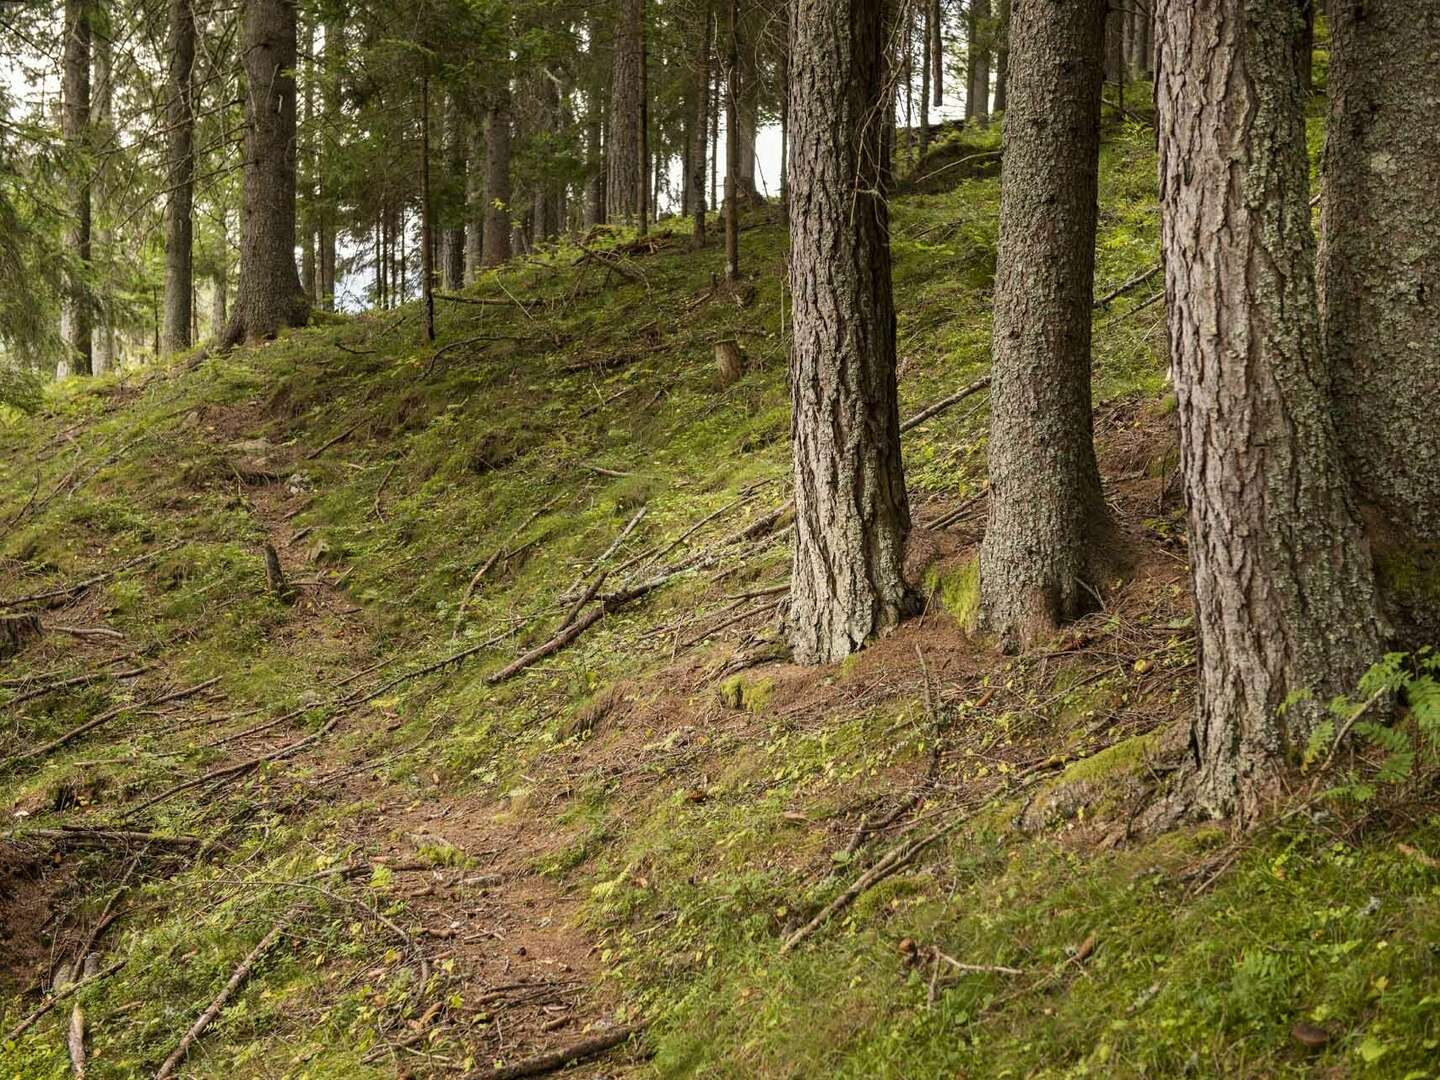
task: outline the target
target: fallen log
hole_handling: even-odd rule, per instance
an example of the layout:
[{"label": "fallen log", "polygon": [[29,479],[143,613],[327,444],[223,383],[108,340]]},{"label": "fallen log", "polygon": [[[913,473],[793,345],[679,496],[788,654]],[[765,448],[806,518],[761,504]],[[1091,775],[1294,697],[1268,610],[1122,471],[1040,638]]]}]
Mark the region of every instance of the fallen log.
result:
[{"label": "fallen log", "polygon": [[628,1025],[598,1034],[594,1034],[510,1065],[475,1071],[465,1075],[475,1080],[520,1080],[557,1071],[571,1064],[596,1056],[624,1043],[643,1031],[646,1025],[642,1023]]}]

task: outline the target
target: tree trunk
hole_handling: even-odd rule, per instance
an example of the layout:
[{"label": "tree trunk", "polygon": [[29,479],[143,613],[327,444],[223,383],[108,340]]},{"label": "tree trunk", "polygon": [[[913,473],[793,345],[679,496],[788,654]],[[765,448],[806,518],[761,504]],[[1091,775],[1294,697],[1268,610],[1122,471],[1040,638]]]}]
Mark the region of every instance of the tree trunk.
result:
[{"label": "tree trunk", "polygon": [[486,195],[485,188],[485,165],[486,159],[483,129],[474,123],[467,125],[468,157],[466,176],[466,210],[464,264],[464,276],[466,284],[475,282],[483,262],[483,245]]},{"label": "tree trunk", "polygon": [[[918,142],[916,165],[924,158],[929,148],[930,136],[929,114],[931,95],[931,73],[933,50],[931,44],[932,36],[937,29],[931,19],[936,7],[927,0],[923,12],[923,40],[921,62],[921,83]],[[907,54],[907,65],[911,62]]]},{"label": "tree trunk", "polygon": [[1007,113],[994,314],[991,433],[989,443],[990,517],[981,552],[981,623],[999,636],[1007,651],[1027,645],[1094,607],[1112,540],[1092,438],[1091,383],[1091,327],[1098,192],[1099,130],[1105,0],[1019,0],[1012,23],[1011,104]]},{"label": "tree trunk", "polygon": [[725,264],[726,281],[733,283],[739,280],[739,238],[738,215],[739,143],[737,133],[737,90],[736,83],[738,68],[738,0],[729,0],[728,25],[729,36],[726,73],[726,159],[724,217],[726,257]]},{"label": "tree trunk", "polygon": [[928,0],[927,20],[931,29],[928,36],[929,62],[931,77],[932,104],[936,109],[943,108],[944,76],[943,8],[941,0]]},{"label": "tree trunk", "polygon": [[[113,300],[109,299],[108,277],[116,265],[113,227],[109,223],[111,202],[115,193],[114,170],[110,168],[110,156],[109,152],[96,165],[93,181],[92,210],[93,229],[92,258],[102,268],[92,309],[92,370],[97,376],[113,369],[118,363],[116,331]],[[96,145],[112,151],[117,144],[113,120],[113,27],[107,17],[103,29],[92,28],[92,63],[91,124]]]},{"label": "tree trunk", "polygon": [[294,77],[297,52],[296,0],[245,0],[243,18],[246,120],[244,150],[242,238],[239,279],[233,316],[222,343],[225,347],[274,337],[282,327],[302,326],[307,321],[309,305],[300,283],[294,257],[296,234],[296,89]]},{"label": "tree trunk", "polygon": [[1333,693],[1351,691],[1379,650],[1370,555],[1340,470],[1315,293],[1305,132],[1297,74],[1298,21],[1293,0],[1163,0],[1157,22],[1162,240],[1199,640],[1199,701],[1192,731],[1198,804],[1213,813],[1252,818],[1309,737]]},{"label": "tree trunk", "polygon": [[435,341],[434,293],[435,273],[434,261],[435,247],[430,161],[430,137],[429,78],[427,74],[422,76],[420,89],[419,172],[419,187],[421,222],[421,276],[422,332],[424,342]]},{"label": "tree trunk", "polygon": [[[320,300],[325,310],[335,310],[337,241],[337,199],[333,189],[335,170],[322,167],[317,178],[320,216],[319,243]],[[332,124],[338,123],[342,113],[339,77],[344,47],[345,22],[342,16],[325,24],[324,62],[328,77],[324,84],[323,109],[328,122]]]},{"label": "tree trunk", "polygon": [[989,22],[991,13],[990,0],[971,0],[969,17],[970,37],[968,52],[969,75],[966,108],[966,120],[974,119],[983,127],[988,125],[989,116],[990,64]]},{"label": "tree trunk", "polygon": [[74,172],[65,245],[81,268],[68,274],[62,298],[61,315],[62,356],[57,366],[57,377],[93,374],[92,312],[87,277],[91,262],[92,199],[90,118],[92,0],[65,0],[62,96],[62,132]]},{"label": "tree trunk", "polygon": [[688,152],[687,199],[693,219],[692,245],[697,248],[704,246],[706,238],[706,211],[705,186],[708,137],[707,127],[710,110],[709,93],[711,74],[712,28],[712,14],[709,0],[702,5],[703,26],[700,33],[693,75],[693,104]]},{"label": "tree trunk", "polygon": [[315,183],[316,162],[315,129],[315,96],[314,23],[306,19],[301,57],[304,62],[305,78],[303,112],[303,160],[299,167],[298,186],[304,197],[297,203],[297,220],[301,237],[301,258],[300,279],[302,288],[310,302],[314,303],[319,297],[317,266]]},{"label": "tree trunk", "polygon": [[1413,649],[1440,642],[1440,429],[1434,414],[1440,398],[1440,133],[1434,113],[1440,96],[1436,65],[1440,47],[1440,0],[1419,0],[1403,6],[1332,0],[1328,127],[1322,200],[1323,239],[1320,267],[1325,336],[1337,424],[1347,469],[1375,554],[1381,598],[1396,631],[1398,648]]},{"label": "tree trunk", "polygon": [[910,522],[901,459],[896,391],[895,330],[885,186],[889,172],[890,126],[874,119],[893,106],[887,79],[885,14],[890,5],[854,3],[850,0],[815,0],[792,7],[792,40],[795,62],[790,95],[791,289],[794,300],[794,336],[790,367],[796,520],[789,631],[796,659],[804,664],[838,661],[897,624],[914,604],[902,574],[903,549]]},{"label": "tree trunk", "polygon": [[193,69],[195,54],[195,20],[191,0],[169,0],[169,41],[167,187],[162,349],[167,352],[183,351],[191,346],[193,279],[193,230],[194,142]]},{"label": "tree trunk", "polygon": [[509,86],[503,84],[495,90],[486,116],[485,129],[487,171],[482,266],[491,267],[503,264],[511,257],[511,195],[510,182],[511,136],[510,95]]},{"label": "tree trunk", "polygon": [[447,226],[444,232],[442,261],[444,288],[454,291],[463,287],[465,279],[466,234],[463,206],[455,206],[455,200],[467,191],[465,125],[457,103],[452,96],[447,96],[444,133],[447,180],[446,189],[454,194],[448,201]]},{"label": "tree trunk", "polygon": [[622,0],[614,42],[608,130],[606,195],[608,221],[639,225],[644,215],[648,170],[645,151],[644,52],[644,24],[645,0]]},{"label": "tree trunk", "polygon": [[[1314,0],[1299,0],[1302,20],[1302,38],[1300,50],[1300,77],[1302,90],[1308,95],[1313,86],[1313,56],[1315,44],[1316,13]],[[1415,19],[1412,26],[1419,31],[1423,28],[1422,19]],[[1432,41],[1437,30],[1432,29],[1429,35]],[[1332,23],[1332,63],[1333,61],[1333,36],[1334,32]],[[1393,7],[1387,10],[1393,11]]]},{"label": "tree trunk", "polygon": [[1011,0],[999,0],[997,13],[996,62],[996,71],[993,107],[995,113],[1004,113],[1008,106],[1008,81],[1010,61],[1010,45],[1009,40],[1011,21]]}]

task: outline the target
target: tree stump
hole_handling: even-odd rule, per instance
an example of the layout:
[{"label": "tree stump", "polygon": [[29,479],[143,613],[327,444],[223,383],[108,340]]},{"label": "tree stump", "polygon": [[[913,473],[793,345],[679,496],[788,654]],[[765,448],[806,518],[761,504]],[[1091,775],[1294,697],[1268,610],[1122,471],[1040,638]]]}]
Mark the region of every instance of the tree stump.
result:
[{"label": "tree stump", "polygon": [[744,372],[745,362],[744,354],[736,341],[731,339],[715,343],[714,348],[715,361],[721,387],[728,387],[740,379]]},{"label": "tree stump", "polygon": [[292,596],[291,589],[284,576],[279,559],[278,554],[272,544],[266,543],[264,547],[264,554],[267,584],[270,591],[280,600],[288,603]]},{"label": "tree stump", "polygon": [[27,614],[0,616],[0,659],[7,659],[17,654],[32,640],[39,637],[43,631],[39,615]]}]

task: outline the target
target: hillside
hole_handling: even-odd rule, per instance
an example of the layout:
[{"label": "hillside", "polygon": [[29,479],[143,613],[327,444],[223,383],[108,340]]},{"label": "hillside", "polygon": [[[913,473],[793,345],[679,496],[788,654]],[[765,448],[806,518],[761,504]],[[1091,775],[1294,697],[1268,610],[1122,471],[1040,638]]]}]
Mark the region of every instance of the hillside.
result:
[{"label": "hillside", "polygon": [[[1128,565],[1103,608],[1047,647],[1008,657],[971,629],[984,498],[985,395],[978,391],[905,432],[906,472],[917,520],[908,562],[928,597],[925,613],[842,666],[816,670],[787,664],[776,626],[788,569],[785,228],[765,212],[747,218],[741,253],[753,290],[727,291],[718,247],[690,252],[687,235],[609,236],[516,261],[440,307],[438,345],[420,347],[417,306],[315,324],[267,345],[60,385],[37,414],[0,424],[0,597],[6,613],[37,611],[46,629],[3,660],[0,865],[0,1074],[64,1078],[70,998],[21,1029],[56,966],[94,950],[99,970],[81,990],[94,1078],[151,1075],[258,943],[270,946],[186,1059],[185,1076],[445,1076],[516,1061],[622,1025],[645,1024],[643,1035],[581,1068],[591,1076],[1434,1076],[1440,1050],[1440,821],[1415,789],[1357,809],[1306,793],[1268,826],[1243,838],[1204,824],[1147,832],[1149,798],[1181,752],[1195,660],[1159,287],[1153,133],[1138,124],[1107,133],[1096,291],[1117,296],[1095,310],[1097,442]],[[902,414],[911,418],[986,375],[999,180],[982,173],[896,201],[893,222]],[[724,385],[712,349],[733,338],[749,358],[743,377]],[[284,587],[267,582],[265,544],[277,552]]]}]

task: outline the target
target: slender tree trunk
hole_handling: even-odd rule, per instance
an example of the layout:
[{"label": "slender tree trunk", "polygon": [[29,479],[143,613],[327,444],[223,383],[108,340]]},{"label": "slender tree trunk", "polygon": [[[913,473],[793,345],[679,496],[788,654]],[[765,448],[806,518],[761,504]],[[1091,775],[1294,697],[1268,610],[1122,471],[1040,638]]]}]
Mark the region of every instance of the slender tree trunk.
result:
[{"label": "slender tree trunk", "polygon": [[[335,169],[329,166],[329,153],[322,155],[318,183],[320,223],[319,234],[320,300],[326,310],[335,310],[338,206],[334,186]],[[337,124],[342,112],[339,77],[344,48],[345,20],[341,16],[325,24],[324,63],[327,75],[324,85],[323,108],[327,124]]]},{"label": "slender tree trunk", "polygon": [[224,346],[274,337],[283,327],[303,325],[307,321],[309,305],[299,279],[294,257],[296,234],[296,93],[297,17],[295,0],[247,0],[244,6],[243,54],[247,85],[245,95],[247,121],[244,142],[243,201],[241,259],[234,314],[223,341]]},{"label": "slender tree trunk", "polygon": [[735,283],[740,278],[739,261],[738,190],[740,153],[737,121],[738,109],[736,80],[738,71],[738,0],[729,0],[729,15],[728,24],[729,36],[726,77],[726,162],[724,216],[726,254],[725,273],[727,282]]},{"label": "slender tree trunk", "polygon": [[794,337],[790,366],[796,519],[789,636],[799,663],[837,662],[898,623],[914,606],[901,567],[910,520],[901,461],[895,363],[895,329],[885,188],[891,149],[890,125],[876,120],[893,107],[886,62],[888,5],[855,3],[850,0],[808,0],[792,7],[792,39],[796,61],[791,87],[790,220]]},{"label": "slender tree trunk", "polygon": [[1276,780],[1304,747],[1332,694],[1351,691],[1379,650],[1370,553],[1345,487],[1328,399],[1330,382],[1319,334],[1304,122],[1297,73],[1298,21],[1293,0],[1163,0],[1157,24],[1162,233],[1172,361],[1177,395],[1199,639],[1199,702],[1192,732],[1199,806],[1249,819],[1276,788]]},{"label": "slender tree trunk", "polygon": [[81,269],[68,274],[62,299],[61,317],[62,357],[57,366],[57,377],[93,374],[92,312],[87,276],[91,262],[92,199],[90,118],[92,11],[91,0],[65,0],[62,100],[62,132],[68,152],[73,156],[74,177],[66,235],[66,245]]},{"label": "slender tree trunk", "polygon": [[1006,125],[994,315],[991,435],[989,443],[990,517],[981,552],[981,621],[1013,652],[1094,607],[1112,540],[1092,438],[1091,383],[1091,319],[1098,192],[1099,133],[1105,0],[1018,0],[1012,24],[1011,95]]},{"label": "slender tree trunk", "polygon": [[304,198],[297,201],[297,220],[301,238],[301,258],[300,279],[302,288],[312,304],[318,301],[321,291],[318,287],[316,225],[318,218],[315,205],[316,175],[314,29],[313,21],[306,19],[301,57],[304,62],[305,79],[303,109],[303,159],[300,163],[297,185]]},{"label": "slender tree trunk", "polygon": [[468,155],[469,159],[466,174],[466,208],[464,266],[465,283],[472,283],[476,280],[483,261],[483,246],[486,196],[485,187],[485,167],[486,159],[483,130],[480,126],[472,123],[467,126]]},{"label": "slender tree trunk", "polygon": [[[931,97],[931,78],[933,50],[932,45],[932,37],[937,30],[933,20],[935,6],[927,0],[923,9],[923,43],[921,53],[921,83],[918,142],[916,164],[923,160],[929,148],[930,134],[929,114]],[[907,66],[911,61],[907,54]]]},{"label": "slender tree trunk", "polygon": [[647,178],[645,145],[644,58],[644,24],[645,0],[621,0],[613,53],[607,152],[607,219],[613,222],[639,225],[643,219]]},{"label": "slender tree trunk", "polygon": [[[453,96],[447,96],[444,133],[447,191],[462,194],[467,191],[465,125],[458,105]],[[456,207],[452,201],[447,200],[449,223],[443,234],[443,278],[445,288],[453,291],[462,288],[465,279],[466,232],[462,206]]]},{"label": "slender tree trunk", "polygon": [[1381,598],[1404,650],[1440,643],[1440,428],[1435,415],[1440,398],[1440,131],[1434,111],[1440,100],[1440,0],[1416,0],[1403,6],[1331,0],[1330,111],[1321,197],[1323,232],[1320,266],[1324,327],[1337,425],[1347,469],[1375,554]]},{"label": "slender tree trunk", "polygon": [[689,209],[693,217],[692,245],[697,248],[704,246],[706,238],[706,201],[705,197],[706,153],[708,142],[707,125],[710,111],[709,92],[711,77],[712,27],[711,4],[706,0],[702,7],[703,26],[700,33],[693,75],[693,109],[690,132],[688,170],[686,180]]},{"label": "slender tree trunk", "polygon": [[164,305],[162,350],[177,353],[192,345],[193,250],[194,120],[192,75],[195,55],[195,20],[191,0],[169,0],[168,146]]},{"label": "slender tree trunk", "polygon": [[419,183],[421,221],[421,287],[423,339],[427,342],[435,341],[434,296],[435,270],[434,262],[435,246],[430,161],[430,111],[429,78],[427,74],[422,76],[420,92]]},{"label": "slender tree trunk", "polygon": [[[1313,55],[1315,44],[1316,13],[1314,0],[1299,0],[1303,28],[1300,52],[1300,76],[1302,89],[1308,94],[1313,86]],[[1413,25],[1419,28],[1424,28],[1423,18],[1416,18]],[[1431,36],[1435,35],[1435,30],[1431,29]],[[1414,6],[1423,7],[1423,2]],[[1393,6],[1386,10],[1396,10]],[[1416,11],[1417,17],[1422,12]]]},{"label": "slender tree trunk", "polygon": [[495,89],[487,114],[485,126],[487,173],[482,265],[488,267],[501,265],[511,257],[511,193],[510,182],[511,136],[510,95],[508,84]]},{"label": "slender tree trunk", "polygon": [[[102,268],[92,307],[92,370],[97,375],[111,371],[118,363],[114,308],[107,278],[116,266],[114,232],[110,223],[110,204],[115,192],[114,175],[108,154],[97,163],[93,183],[93,230],[92,259]],[[91,123],[96,144],[111,151],[117,145],[113,120],[113,28],[108,19],[103,31],[92,27],[92,80]]]},{"label": "slender tree trunk", "polygon": [[1011,0],[998,0],[997,14],[996,63],[996,71],[993,104],[993,110],[997,113],[1004,113],[1008,106],[1008,84],[1010,57]]},{"label": "slender tree trunk", "polygon": [[944,82],[943,0],[928,0],[927,20],[931,30],[928,36],[929,64],[931,76],[932,105],[938,109],[943,106]]},{"label": "slender tree trunk", "polygon": [[967,101],[967,119],[973,119],[983,127],[988,125],[990,108],[989,104],[990,84],[990,27],[991,7],[990,0],[971,0],[970,9],[969,75]]},{"label": "slender tree trunk", "polygon": [[218,249],[214,265],[211,300],[210,337],[216,341],[223,332],[227,323],[227,307],[228,271],[230,255],[228,245],[227,213],[222,209],[219,215],[219,230]]},{"label": "slender tree trunk", "polygon": [[[720,116],[722,91],[722,76],[721,65],[717,62],[714,68],[710,93],[711,111],[709,128],[710,134],[710,206],[719,206],[719,177],[721,169],[719,147]],[[719,16],[717,11],[713,24],[718,38]]]}]

